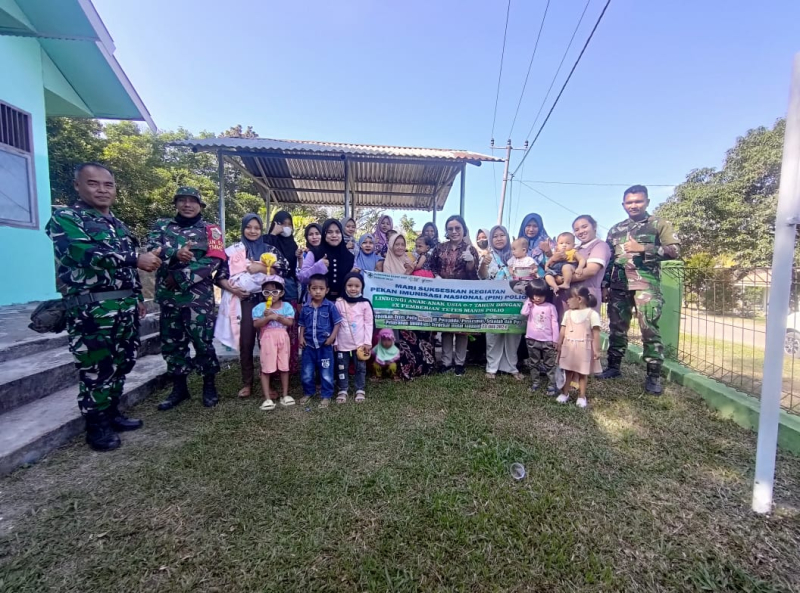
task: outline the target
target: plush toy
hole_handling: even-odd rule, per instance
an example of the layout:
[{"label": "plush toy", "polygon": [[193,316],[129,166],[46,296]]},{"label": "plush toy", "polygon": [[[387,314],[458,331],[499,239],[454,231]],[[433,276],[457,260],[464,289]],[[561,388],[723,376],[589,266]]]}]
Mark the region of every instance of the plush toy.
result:
[{"label": "plush toy", "polygon": [[269,273],[271,273],[270,270],[274,267],[277,262],[277,258],[275,254],[271,253],[263,253],[260,258],[260,262],[266,266]]}]

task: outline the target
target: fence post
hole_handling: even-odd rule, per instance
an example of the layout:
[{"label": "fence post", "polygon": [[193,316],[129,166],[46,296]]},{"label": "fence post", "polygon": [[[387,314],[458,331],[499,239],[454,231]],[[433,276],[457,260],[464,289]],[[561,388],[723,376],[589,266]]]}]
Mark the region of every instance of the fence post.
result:
[{"label": "fence post", "polygon": [[680,331],[680,325],[683,296],[684,263],[679,260],[669,260],[661,262],[661,286],[664,303],[659,325],[664,349],[665,357],[677,359]]}]

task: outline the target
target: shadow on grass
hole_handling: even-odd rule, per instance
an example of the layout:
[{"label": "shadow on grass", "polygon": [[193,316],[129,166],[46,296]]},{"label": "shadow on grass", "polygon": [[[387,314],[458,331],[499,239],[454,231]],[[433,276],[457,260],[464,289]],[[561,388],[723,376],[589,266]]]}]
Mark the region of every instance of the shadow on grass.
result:
[{"label": "shadow on grass", "polygon": [[[731,423],[719,420],[692,394],[671,386],[666,396],[656,400],[641,393],[642,374],[631,366],[622,381],[590,384],[591,409],[561,406],[506,377],[489,382],[473,367],[462,380],[449,375],[421,379],[407,384],[368,384],[368,402],[320,409],[316,405],[260,413],[257,393],[249,400],[235,400],[238,383],[235,367],[219,377],[225,399],[215,411],[202,408],[197,398],[169,413],[153,412],[154,397],[139,409],[147,424],[144,430],[123,436],[125,447],[110,454],[94,454],[77,442],[30,469],[16,472],[0,487],[0,515],[18,509],[0,544],[0,591],[286,591],[305,590],[378,591],[453,590],[638,591],[728,590],[787,591],[800,579],[796,516],[758,518],[748,511],[754,437]],[[797,504],[800,464],[795,457],[779,457],[782,501]],[[525,464],[529,477],[514,483],[507,471],[513,461]]]}]

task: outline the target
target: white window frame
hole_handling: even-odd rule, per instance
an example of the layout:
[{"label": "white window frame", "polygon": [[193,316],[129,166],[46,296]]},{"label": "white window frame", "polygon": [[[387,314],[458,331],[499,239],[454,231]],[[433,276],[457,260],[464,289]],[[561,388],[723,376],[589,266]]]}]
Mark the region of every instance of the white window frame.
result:
[{"label": "white window frame", "polygon": [[4,143],[0,140],[0,151],[24,158],[27,164],[30,211],[31,213],[30,221],[24,222],[3,218],[0,212],[0,226],[4,226],[37,230],[39,229],[38,195],[36,185],[36,173],[35,168],[33,130],[32,121],[32,115],[28,112],[18,108],[4,101],[0,101],[1,105],[25,115],[27,119],[27,132],[30,151],[25,151]]}]

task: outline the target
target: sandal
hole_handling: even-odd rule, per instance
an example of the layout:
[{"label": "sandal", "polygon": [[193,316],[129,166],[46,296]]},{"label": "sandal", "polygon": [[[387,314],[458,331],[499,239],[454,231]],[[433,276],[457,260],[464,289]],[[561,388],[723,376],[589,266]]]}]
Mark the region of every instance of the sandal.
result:
[{"label": "sandal", "polygon": [[270,411],[275,409],[276,405],[274,401],[268,398],[261,404],[260,409],[260,410],[265,411]]},{"label": "sandal", "polygon": [[517,372],[516,373],[512,373],[511,376],[517,381],[522,381],[524,378],[522,374],[523,373]]},{"label": "sandal", "polygon": [[355,397],[355,402],[357,403],[361,403],[365,401],[365,392],[360,390],[356,392]]},{"label": "sandal", "polygon": [[299,405],[304,405],[308,404],[311,399],[311,396],[304,396],[298,401]]},{"label": "sandal", "polygon": [[330,398],[323,398],[320,402],[318,407],[321,408],[325,408],[329,407],[330,402]]},{"label": "sandal", "polygon": [[494,380],[496,378],[496,374],[487,372],[486,374],[485,372],[485,378],[490,380]]},{"label": "sandal", "polygon": [[237,395],[238,398],[243,398],[241,399],[247,398],[251,396],[252,389],[248,386],[244,386],[246,387],[241,388]]},{"label": "sandal", "polygon": [[339,392],[336,399],[336,403],[339,404],[343,404],[347,402],[347,392]]}]

